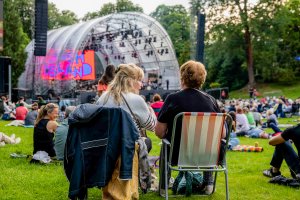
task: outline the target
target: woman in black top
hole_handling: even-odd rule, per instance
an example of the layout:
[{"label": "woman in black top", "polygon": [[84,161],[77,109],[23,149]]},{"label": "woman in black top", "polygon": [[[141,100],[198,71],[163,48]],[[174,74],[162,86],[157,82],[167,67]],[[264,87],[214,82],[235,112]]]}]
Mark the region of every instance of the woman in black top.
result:
[{"label": "woman in black top", "polygon": [[34,141],[34,147],[33,154],[34,154],[38,151],[43,151],[47,152],[50,157],[55,157],[56,155],[55,153],[53,140],[54,134],[58,125],[57,124],[56,119],[58,116],[58,105],[51,103],[48,104],[44,106],[42,106],[40,110],[37,118],[35,123],[33,139]]}]

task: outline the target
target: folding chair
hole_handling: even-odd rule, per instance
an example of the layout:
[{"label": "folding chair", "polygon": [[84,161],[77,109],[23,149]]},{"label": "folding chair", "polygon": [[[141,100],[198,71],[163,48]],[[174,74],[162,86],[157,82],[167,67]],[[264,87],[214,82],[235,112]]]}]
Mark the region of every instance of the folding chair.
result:
[{"label": "folding chair", "polygon": [[[222,113],[212,113],[190,112],[183,112],[176,115],[174,120],[172,134],[171,143],[167,139],[163,139],[164,147],[163,155],[165,159],[164,165],[165,197],[168,200],[168,174],[169,174],[168,170],[181,171],[208,171],[215,172],[212,195],[215,192],[217,173],[222,171],[225,173],[226,199],[229,200],[228,175],[226,161],[226,151],[231,130],[232,119],[229,115]],[[178,166],[171,166],[173,153],[176,124],[182,117],[182,122],[181,135],[178,159]],[[221,137],[225,127],[225,118],[228,126],[224,156],[222,164],[219,161],[219,156],[221,145]],[[167,146],[170,147],[169,157],[167,157]]]}]

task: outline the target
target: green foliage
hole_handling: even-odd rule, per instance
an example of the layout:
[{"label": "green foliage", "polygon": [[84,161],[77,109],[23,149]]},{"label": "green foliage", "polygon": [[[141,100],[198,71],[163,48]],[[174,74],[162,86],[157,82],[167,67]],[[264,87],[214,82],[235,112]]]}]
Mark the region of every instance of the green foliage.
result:
[{"label": "green foliage", "polygon": [[221,84],[217,82],[214,82],[210,83],[209,87],[212,88],[218,88],[222,85]]},{"label": "green foliage", "polygon": [[48,6],[48,28],[49,30],[59,28],[65,26],[71,25],[79,22],[79,20],[75,13],[71,11],[67,10],[59,11],[55,4],[53,3],[49,3]]},{"label": "green foliage", "polygon": [[189,60],[190,48],[190,33],[189,29],[190,25],[190,20],[187,12],[183,6],[181,5],[168,6],[164,5],[159,5],[154,12],[149,15],[151,16],[157,20],[165,29],[170,37],[174,46],[177,58],[180,65]]},{"label": "green foliage", "polygon": [[23,71],[26,58],[25,47],[29,43],[29,39],[26,33],[24,33],[23,28],[20,17],[15,4],[11,1],[4,1],[4,38],[4,49],[0,55],[8,56],[11,57],[12,75],[12,83],[13,87],[17,86],[18,77],[20,76]]},{"label": "green foliage", "polygon": [[[223,86],[227,86],[232,89],[239,88],[244,85],[246,80],[250,80],[251,75],[254,69],[255,76],[264,82],[291,82],[300,76],[300,63],[294,59],[299,54],[300,44],[300,14],[300,1],[296,0],[282,1],[284,0],[273,1],[261,0],[253,2],[241,0],[217,1],[190,0],[192,16],[195,18],[196,13],[200,11],[206,14],[206,22],[207,28],[205,56],[206,54],[206,65],[212,75],[208,74],[208,81],[219,81]],[[253,70],[251,67],[251,59],[253,59]],[[243,76],[246,71],[248,78]]]},{"label": "green foliage", "polygon": [[89,12],[84,16],[82,20],[85,21],[93,19],[99,17],[107,15],[114,13],[124,12],[128,12],[132,11],[137,12],[143,12],[143,8],[136,4],[136,6],[132,1],[128,0],[117,0],[117,1],[115,4],[111,3],[106,3],[101,7],[99,11],[93,12]]}]

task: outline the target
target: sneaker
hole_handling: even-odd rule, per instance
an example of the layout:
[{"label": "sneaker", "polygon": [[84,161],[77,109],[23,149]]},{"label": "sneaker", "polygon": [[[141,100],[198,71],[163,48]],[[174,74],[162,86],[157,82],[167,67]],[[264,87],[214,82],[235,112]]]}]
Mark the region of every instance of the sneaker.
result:
[{"label": "sneaker", "polygon": [[205,195],[209,195],[213,193],[214,186],[212,185],[208,185],[204,187],[203,191]]},{"label": "sneaker", "polygon": [[272,171],[272,166],[271,168],[263,171],[263,175],[267,177],[271,178],[281,175],[281,172],[279,171],[275,173]]},{"label": "sneaker", "polygon": [[296,178],[299,182],[300,180],[300,174],[296,174]]}]

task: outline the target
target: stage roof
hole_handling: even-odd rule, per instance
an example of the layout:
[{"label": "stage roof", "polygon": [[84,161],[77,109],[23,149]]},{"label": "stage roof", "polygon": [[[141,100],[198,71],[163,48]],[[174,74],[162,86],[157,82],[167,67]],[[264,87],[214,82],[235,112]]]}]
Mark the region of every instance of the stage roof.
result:
[{"label": "stage roof", "polygon": [[[78,79],[85,80],[98,79],[103,72],[107,64],[113,64],[117,67],[121,63],[134,63],[144,69],[146,76],[146,80],[156,73],[162,88],[166,88],[166,82],[169,82],[169,89],[179,89],[179,67],[172,43],[167,33],[161,25],[154,19],[142,13],[130,12],[123,12],[109,15],[70,26],[48,31],[47,46],[47,55],[44,57],[36,57],[33,55],[34,49],[34,40],[29,44],[26,49],[28,56],[26,63],[26,70],[19,79],[19,87],[32,88],[39,94],[43,94],[50,89],[54,89],[59,93],[74,89],[78,83]],[[94,57],[88,59],[94,59],[94,66],[88,62],[93,69],[88,71],[95,74],[84,79],[84,72],[79,70],[73,71],[74,64],[78,64],[78,59],[87,59],[85,52],[94,52]],[[66,68],[66,66],[72,66],[72,68]]]}]

